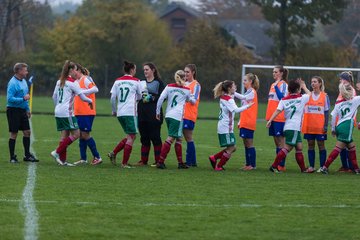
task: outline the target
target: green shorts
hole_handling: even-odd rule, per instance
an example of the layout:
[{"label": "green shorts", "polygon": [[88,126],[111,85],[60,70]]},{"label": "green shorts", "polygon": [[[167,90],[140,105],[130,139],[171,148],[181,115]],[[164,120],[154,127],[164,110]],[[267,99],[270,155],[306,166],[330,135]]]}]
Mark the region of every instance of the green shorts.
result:
[{"label": "green shorts", "polygon": [[348,120],[341,123],[335,128],[337,139],[339,141],[346,143],[350,143],[353,141],[352,136],[354,125],[353,119],[349,120]]},{"label": "green shorts", "polygon": [[72,116],[74,117],[55,117],[56,119],[57,130],[59,131],[68,130],[74,130],[79,129],[79,128],[76,117]]},{"label": "green shorts", "polygon": [[227,133],[225,134],[218,134],[218,136],[219,142],[221,147],[225,147],[232,146],[236,144],[236,140],[234,134],[235,133]]},{"label": "green shorts", "polygon": [[285,143],[291,146],[296,146],[297,143],[301,143],[302,142],[301,133],[300,131],[290,130],[285,130],[284,133],[285,139]]},{"label": "green shorts", "polygon": [[172,118],[165,118],[166,123],[168,128],[168,136],[175,138],[180,138],[182,137],[183,123],[182,121],[179,121]]},{"label": "green shorts", "polygon": [[138,132],[138,121],[136,116],[119,116],[121,117],[117,117],[123,129],[126,134],[137,134]]}]

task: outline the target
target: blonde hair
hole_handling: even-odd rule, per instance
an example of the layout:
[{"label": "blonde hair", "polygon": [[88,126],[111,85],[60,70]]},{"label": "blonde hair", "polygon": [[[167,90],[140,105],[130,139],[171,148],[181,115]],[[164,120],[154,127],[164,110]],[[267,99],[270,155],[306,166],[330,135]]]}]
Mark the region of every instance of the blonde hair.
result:
[{"label": "blonde hair", "polygon": [[60,77],[60,87],[64,87],[66,79],[67,79],[69,75],[70,69],[74,69],[77,70],[77,68],[76,64],[70,61],[71,60],[66,60],[62,69],[62,71]]},{"label": "blonde hair", "polygon": [[319,76],[313,76],[312,79],[316,79],[319,83],[321,83],[320,91],[324,92],[325,90],[324,80]]},{"label": "blonde hair", "polygon": [[175,73],[174,77],[176,84],[180,86],[184,86],[185,84],[185,72],[182,70],[177,70]]},{"label": "blonde hair", "polygon": [[214,98],[217,98],[225,94],[229,93],[229,89],[233,86],[234,82],[235,81],[227,80],[226,80],[219,83],[215,86],[213,90],[214,94]]},{"label": "blonde hair", "polygon": [[259,88],[259,80],[257,76],[258,75],[256,75],[252,73],[249,73],[245,75],[248,79],[252,81],[251,85],[255,90],[256,92]]},{"label": "blonde hair", "polygon": [[350,84],[346,84],[340,83],[339,87],[339,91],[341,95],[344,99],[349,100],[353,98],[353,89],[351,85]]}]

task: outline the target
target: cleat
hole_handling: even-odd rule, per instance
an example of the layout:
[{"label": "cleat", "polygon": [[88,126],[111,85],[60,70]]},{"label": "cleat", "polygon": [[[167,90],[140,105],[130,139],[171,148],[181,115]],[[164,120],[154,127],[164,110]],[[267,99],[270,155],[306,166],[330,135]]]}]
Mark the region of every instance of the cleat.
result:
[{"label": "cleat", "polygon": [[246,171],[251,171],[256,169],[257,168],[250,165],[245,167],[241,170]]},{"label": "cleat", "polygon": [[157,163],[156,167],[159,169],[166,169],[166,165],[163,163]]},{"label": "cleat", "polygon": [[360,175],[360,169],[355,169],[354,172],[356,175]]},{"label": "cleat", "polygon": [[134,165],[136,166],[147,166],[148,165],[146,161],[146,163],[141,160]]},{"label": "cleat", "polygon": [[178,169],[187,169],[190,167],[184,163],[178,163]]},{"label": "cleat", "polygon": [[216,164],[216,160],[214,156],[212,155],[210,156],[208,157],[210,158],[208,158],[213,169],[215,169],[217,162]]},{"label": "cleat", "polygon": [[12,157],[11,158],[9,162],[15,164],[20,162],[17,160],[17,156],[15,155]]},{"label": "cleat", "polygon": [[316,172],[319,173],[321,173],[321,169],[320,171],[321,166]]},{"label": "cleat", "polygon": [[121,168],[127,169],[131,169],[136,167],[131,166],[133,165],[127,164],[121,164]]},{"label": "cleat", "polygon": [[326,174],[328,174],[329,173],[327,168],[324,166],[319,169],[321,173]]},{"label": "cleat", "polygon": [[96,158],[96,157],[92,160],[91,165],[98,165],[102,163],[102,159],[100,158]]},{"label": "cleat", "polygon": [[270,166],[269,170],[272,172],[277,173],[281,173],[278,169],[277,167]]},{"label": "cleat", "polygon": [[62,166],[75,167],[76,165],[68,162],[66,161],[64,162],[63,162]]},{"label": "cleat", "polygon": [[337,170],[337,172],[341,172],[346,173],[344,172],[349,172],[350,169],[349,168],[341,167]]},{"label": "cleat", "polygon": [[280,165],[277,167],[278,171],[283,172],[287,171],[286,170],[286,167],[284,166],[280,166]]},{"label": "cleat", "polygon": [[301,172],[306,173],[314,173],[316,171],[313,167],[309,167],[303,171]]},{"label": "cleat", "polygon": [[23,159],[23,161],[28,162],[39,162],[39,160],[35,158],[33,154],[28,155],[30,156],[25,156]]},{"label": "cleat", "polygon": [[154,163],[149,166],[153,167],[157,167],[157,162],[154,162]]},{"label": "cleat", "polygon": [[217,166],[213,169],[216,171],[223,171],[226,170],[222,167],[217,167]]},{"label": "cleat", "polygon": [[113,165],[116,165],[116,154],[115,156],[114,152],[110,152],[106,155],[108,156],[110,160]]},{"label": "cleat", "polygon": [[83,165],[88,164],[88,161],[86,160],[81,159],[73,163],[75,165]]},{"label": "cleat", "polygon": [[64,165],[64,162],[60,160],[60,156],[59,155],[56,151],[57,150],[55,150],[51,152],[51,155],[54,159],[59,165]]}]

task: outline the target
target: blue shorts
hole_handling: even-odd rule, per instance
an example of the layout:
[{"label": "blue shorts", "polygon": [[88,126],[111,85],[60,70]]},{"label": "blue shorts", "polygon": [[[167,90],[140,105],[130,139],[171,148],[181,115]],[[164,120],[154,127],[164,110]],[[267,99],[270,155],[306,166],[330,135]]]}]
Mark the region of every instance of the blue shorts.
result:
[{"label": "blue shorts", "polygon": [[187,119],[183,119],[183,129],[193,130],[195,126],[195,122],[192,121]]},{"label": "blue shorts", "polygon": [[240,128],[239,136],[242,138],[249,139],[253,139],[254,135],[254,130],[252,130],[244,128]]},{"label": "blue shorts", "polygon": [[269,129],[269,136],[276,136],[276,137],[280,136],[284,136],[284,131],[283,131],[285,123],[283,122],[278,122],[275,121],[271,122],[271,125]]},{"label": "blue shorts", "polygon": [[80,116],[76,116],[78,124],[80,131],[87,132],[91,132],[93,123],[95,116],[93,115],[78,115]]},{"label": "blue shorts", "polygon": [[323,141],[327,140],[327,134],[304,134],[304,139],[311,140]]}]

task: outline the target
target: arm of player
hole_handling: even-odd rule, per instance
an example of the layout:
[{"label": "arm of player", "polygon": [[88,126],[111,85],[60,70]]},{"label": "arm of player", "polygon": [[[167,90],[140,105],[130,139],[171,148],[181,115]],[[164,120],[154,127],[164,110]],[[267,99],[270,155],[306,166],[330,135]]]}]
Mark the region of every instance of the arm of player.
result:
[{"label": "arm of player", "polygon": [[245,95],[235,92],[234,95],[235,98],[242,100],[246,99]]},{"label": "arm of player", "polygon": [[9,103],[13,103],[18,104],[23,102],[29,99],[30,98],[26,98],[29,96],[28,94],[21,98],[22,97],[15,97],[15,93],[16,91],[15,87],[16,87],[15,85],[10,83],[8,86],[7,91],[7,100]]},{"label": "arm of player", "polygon": [[307,87],[304,81],[300,78],[298,80],[300,84],[301,89],[304,90],[305,93],[309,95],[311,94],[311,92]]},{"label": "arm of player", "polygon": [[162,105],[164,101],[167,97],[167,87],[165,87],[165,88],[161,94],[158,100],[156,110],[156,119],[159,120],[160,120],[160,113]]},{"label": "arm of player", "polygon": [[331,127],[332,135],[335,136],[336,131],[335,133],[336,119],[337,108],[335,105],[335,107],[331,113],[331,118],[332,116],[331,123]]},{"label": "arm of player", "polygon": [[99,90],[98,90],[97,86],[93,86],[90,88],[85,90],[84,89],[82,93],[86,95],[93,94],[94,93],[98,93]]},{"label": "arm of player", "polygon": [[56,84],[52,97],[54,105],[55,107],[58,101],[58,95],[57,95],[59,87],[58,84]]},{"label": "arm of player", "polygon": [[278,109],[277,109],[270,118],[267,123],[266,126],[268,128],[271,126],[271,122],[283,111]]}]

